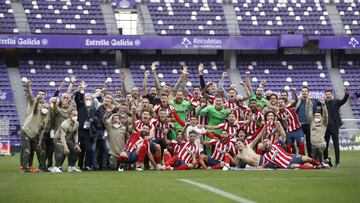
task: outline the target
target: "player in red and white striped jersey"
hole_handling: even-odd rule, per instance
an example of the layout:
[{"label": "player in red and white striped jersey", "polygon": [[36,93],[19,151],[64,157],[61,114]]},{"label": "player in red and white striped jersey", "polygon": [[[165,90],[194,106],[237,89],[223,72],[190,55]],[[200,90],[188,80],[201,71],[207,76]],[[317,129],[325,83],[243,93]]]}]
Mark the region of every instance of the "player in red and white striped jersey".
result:
[{"label": "player in red and white striped jersey", "polygon": [[164,154],[163,152],[164,159],[164,163],[165,163],[173,157],[177,155],[180,151],[181,145],[187,142],[187,139],[185,139],[183,134],[182,132],[178,132],[177,135],[177,140],[170,140],[166,139],[167,149],[164,149]]},{"label": "player in red and white striped jersey", "polygon": [[279,110],[276,112],[278,120],[281,121],[285,129],[286,135],[286,144],[287,152],[291,153],[292,151],[292,147],[290,146],[294,143],[295,139],[299,149],[299,154],[305,155],[304,154],[304,136],[298,116],[294,108],[298,100],[298,99],[295,87],[294,89],[293,87],[292,92],[295,98],[295,101],[289,105],[286,105],[284,100],[280,98],[278,101],[278,104]]},{"label": "player in red and white striped jersey", "polygon": [[161,102],[160,104],[156,104],[153,109],[156,115],[158,115],[160,109],[166,109],[167,116],[170,117],[171,117],[172,114],[175,110],[173,106],[168,103],[169,97],[168,99],[168,95],[164,94],[162,94],[160,100],[161,98]]},{"label": "player in red and white striped jersey", "polygon": [[202,139],[201,137],[201,143],[205,145],[209,145],[210,144],[214,146],[214,151],[212,155],[210,156],[206,156],[205,154],[201,155],[201,159],[203,159],[211,169],[218,169],[223,168],[223,170],[227,170],[230,168],[231,160],[235,160],[232,158],[236,155],[236,151],[234,145],[230,140],[228,132],[226,130],[222,130],[219,141],[218,139],[212,139],[209,141],[204,141],[203,137]]},{"label": "player in red and white striped jersey", "polygon": [[284,143],[286,135],[284,130],[280,122],[278,121],[276,121],[275,113],[272,111],[268,111],[265,116],[265,122],[267,123],[266,128],[265,134],[262,138],[258,144],[257,149],[257,153],[259,154],[263,154],[263,142],[265,139],[269,139],[273,144],[278,143],[279,145],[283,145],[281,144]]},{"label": "player in red and white striped jersey", "polygon": [[[255,99],[251,99],[249,103],[249,107],[251,111],[252,112],[248,111],[245,113],[245,117],[248,119],[250,119],[250,122],[245,124],[244,126],[244,130],[250,135],[253,135],[257,130],[261,124],[261,123],[264,119],[263,115],[259,109],[258,110],[257,104]],[[251,118],[248,117],[250,116]]]},{"label": "player in red and white striped jersey", "polygon": [[119,171],[123,171],[123,165],[124,163],[131,164],[136,163],[136,170],[140,171],[142,170],[141,165],[144,161],[145,156],[147,155],[150,161],[155,165],[155,163],[152,155],[149,149],[148,134],[149,136],[150,127],[148,124],[144,124],[141,128],[139,132],[135,131],[133,133],[129,138],[127,142],[119,156],[119,162],[121,163],[119,167]]},{"label": "player in red and white striped jersey", "polygon": [[174,127],[173,124],[167,121],[167,110],[165,109],[161,109],[158,111],[159,115],[157,119],[153,119],[151,123],[150,140],[151,138],[150,148],[151,152],[152,152],[155,159],[156,164],[159,165],[156,167],[160,167],[162,158],[161,153],[162,150],[165,149],[166,144],[165,142],[165,138],[168,134],[170,130]]},{"label": "player in red and white striped jersey", "polygon": [[141,119],[136,120],[136,109],[132,109],[132,122],[134,127],[135,125],[134,131],[140,132],[140,130],[144,124],[146,124],[150,126],[151,122],[150,124],[151,118],[150,113],[147,111],[143,111],[142,114]]},{"label": "player in red and white striped jersey", "polygon": [[[279,145],[277,144],[272,144],[270,140],[265,138],[264,142],[264,146],[267,151],[264,155],[265,162],[264,164],[272,167],[276,167],[286,169],[292,169],[296,168],[305,169],[315,169],[328,168],[330,167],[326,164],[321,163],[309,157],[305,156],[288,153]],[[309,163],[313,165],[307,165],[304,163]]]},{"label": "player in red and white striped jersey", "polygon": [[[179,153],[175,156],[170,159],[165,163],[164,170],[185,170],[189,169],[194,168],[197,166],[197,160],[200,156],[199,149],[197,145],[195,143],[196,138],[198,135],[195,131],[191,131],[189,134],[189,140],[181,145]],[[173,168],[170,166],[174,164],[178,165],[176,166],[178,167]]]}]

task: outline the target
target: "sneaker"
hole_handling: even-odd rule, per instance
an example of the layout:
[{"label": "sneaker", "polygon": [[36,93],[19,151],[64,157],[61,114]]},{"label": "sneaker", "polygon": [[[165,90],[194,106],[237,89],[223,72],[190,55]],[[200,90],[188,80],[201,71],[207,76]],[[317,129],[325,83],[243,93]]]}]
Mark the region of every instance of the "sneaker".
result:
[{"label": "sneaker", "polygon": [[118,168],[119,173],[120,172],[124,171],[124,165],[122,164],[120,164]]},{"label": "sneaker", "polygon": [[327,163],[330,167],[333,167],[332,158],[331,156],[329,157],[323,161],[325,162],[323,163]]},{"label": "sneaker", "polygon": [[142,171],[144,170],[140,167],[142,166],[136,166],[136,169],[134,170],[138,171]]},{"label": "sneaker", "polygon": [[325,163],[321,163],[322,167],[322,168],[329,169],[331,168],[329,164]]},{"label": "sneaker", "polygon": [[53,167],[51,171],[51,172],[56,173],[62,173],[63,171],[59,169],[61,168],[58,167]]},{"label": "sneaker", "polygon": [[223,167],[222,170],[224,171],[228,171],[230,169],[230,165],[226,163]]},{"label": "sneaker", "polygon": [[336,163],[335,168],[339,168],[340,166],[341,165],[337,164]]},{"label": "sneaker", "polygon": [[162,167],[162,165],[161,164],[157,164],[156,166],[156,170],[160,170]]},{"label": "sneaker", "polygon": [[68,168],[68,172],[83,172],[74,166],[69,166]]},{"label": "sneaker", "polygon": [[51,172],[52,171],[54,167],[48,167],[48,170]]}]

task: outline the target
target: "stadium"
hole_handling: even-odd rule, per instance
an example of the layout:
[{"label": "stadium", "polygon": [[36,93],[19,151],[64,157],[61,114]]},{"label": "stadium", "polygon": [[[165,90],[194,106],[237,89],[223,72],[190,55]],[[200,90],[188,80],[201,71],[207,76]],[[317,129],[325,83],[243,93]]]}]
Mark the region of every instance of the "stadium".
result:
[{"label": "stadium", "polygon": [[0,202],[262,202],[360,202],[358,191],[360,187],[359,163],[360,134],[360,0],[0,0]]}]

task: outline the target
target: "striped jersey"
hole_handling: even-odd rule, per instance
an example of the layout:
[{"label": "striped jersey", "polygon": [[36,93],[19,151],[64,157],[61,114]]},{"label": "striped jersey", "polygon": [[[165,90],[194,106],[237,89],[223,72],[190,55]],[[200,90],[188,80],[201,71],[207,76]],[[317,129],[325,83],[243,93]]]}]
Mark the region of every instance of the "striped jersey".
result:
[{"label": "striped jersey", "polygon": [[126,144],[123,149],[125,151],[130,152],[134,152],[143,144],[147,144],[148,142],[144,140],[141,136],[140,132],[135,132],[134,130],[134,132],[129,138]]},{"label": "striped jersey", "polygon": [[276,144],[273,144],[271,150],[269,151],[264,154],[265,162],[266,163],[271,162],[277,166],[281,168],[288,168],[291,161],[292,161],[293,155],[291,154],[286,153],[284,149],[280,146]]},{"label": "striped jersey", "polygon": [[285,126],[285,131],[287,132],[291,132],[296,130],[300,128],[301,126],[298,116],[293,107],[288,106],[286,107],[285,107],[283,112],[279,111],[277,111],[277,116],[279,120],[283,121],[283,123]]},{"label": "striped jersey", "polygon": [[195,155],[197,157],[199,157],[199,147],[194,143],[195,144],[191,144],[190,142],[186,142],[182,144],[181,145],[178,155],[179,160],[182,160],[187,164],[192,162],[192,156]]},{"label": "striped jersey", "polygon": [[150,124],[152,130],[155,130],[155,138],[163,138],[164,135],[163,134],[164,129],[168,129],[169,131],[174,127],[173,123],[169,122],[162,122],[161,123],[160,118],[156,118],[158,119],[152,119],[151,124],[151,126]]},{"label": "striped jersey", "polygon": [[[252,112],[252,117],[251,122],[245,124],[243,128],[248,134],[254,134],[257,130],[258,129],[260,124],[264,118],[263,113],[262,115],[261,111],[256,110],[253,114]],[[247,118],[250,112],[248,110],[245,114],[246,119]]]},{"label": "striped jersey", "polygon": [[219,161],[223,161],[226,153],[229,153],[235,156],[236,152],[233,142],[230,141],[230,138],[228,138],[224,144],[221,140],[217,140],[213,139],[209,141],[210,143],[210,144],[214,145],[214,151],[211,157],[211,158],[215,159]]}]

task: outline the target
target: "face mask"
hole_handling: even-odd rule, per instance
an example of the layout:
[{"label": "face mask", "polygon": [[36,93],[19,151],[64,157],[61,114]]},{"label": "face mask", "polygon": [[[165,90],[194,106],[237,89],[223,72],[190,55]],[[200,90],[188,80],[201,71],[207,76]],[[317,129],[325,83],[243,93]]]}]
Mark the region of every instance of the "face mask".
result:
[{"label": "face mask", "polygon": [[71,120],[75,122],[76,120],[77,122],[78,117],[79,116],[74,116],[70,119],[73,119]]},{"label": "face mask", "polygon": [[314,122],[316,123],[320,123],[321,121],[321,119],[319,118],[314,118]]},{"label": "face mask", "polygon": [[118,128],[120,127],[120,124],[116,123],[112,125],[114,126],[113,127],[117,129]]},{"label": "face mask", "polygon": [[44,108],[42,108],[41,111],[42,114],[47,114],[48,113],[48,109]]},{"label": "face mask", "polygon": [[85,102],[86,107],[87,106],[88,107],[92,105],[92,101],[88,100]]}]

